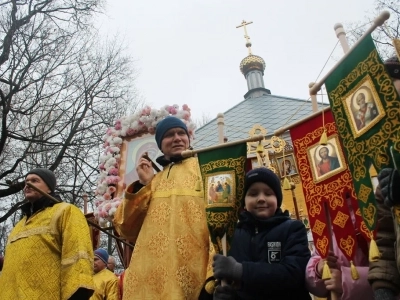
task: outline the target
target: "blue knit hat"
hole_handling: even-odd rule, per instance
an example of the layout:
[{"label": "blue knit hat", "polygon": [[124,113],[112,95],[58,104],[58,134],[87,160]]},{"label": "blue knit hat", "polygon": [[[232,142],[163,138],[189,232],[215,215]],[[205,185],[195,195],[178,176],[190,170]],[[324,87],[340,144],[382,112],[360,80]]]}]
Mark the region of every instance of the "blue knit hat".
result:
[{"label": "blue knit hat", "polygon": [[158,147],[162,152],[161,146],[162,140],[164,136],[167,131],[173,128],[180,128],[184,129],[189,138],[187,127],[181,120],[175,117],[171,116],[168,116],[165,118],[157,124],[155,134],[155,139]]},{"label": "blue knit hat", "polygon": [[37,169],[33,169],[26,174],[25,179],[29,174],[33,174],[37,175],[42,178],[42,179],[47,185],[51,191],[52,192],[56,191],[55,190],[56,184],[56,178],[53,172],[50,170],[43,168],[35,168]]},{"label": "blue knit hat", "polygon": [[283,197],[280,179],[278,177],[274,172],[269,169],[263,167],[261,168],[256,168],[250,171],[246,174],[245,181],[244,196],[252,184],[256,182],[262,182],[268,185],[274,192],[277,199],[277,204],[278,208],[281,206]]},{"label": "blue knit hat", "polygon": [[97,248],[99,249],[95,250],[94,255],[95,256],[102,260],[107,266],[109,255],[106,250],[102,248]]}]

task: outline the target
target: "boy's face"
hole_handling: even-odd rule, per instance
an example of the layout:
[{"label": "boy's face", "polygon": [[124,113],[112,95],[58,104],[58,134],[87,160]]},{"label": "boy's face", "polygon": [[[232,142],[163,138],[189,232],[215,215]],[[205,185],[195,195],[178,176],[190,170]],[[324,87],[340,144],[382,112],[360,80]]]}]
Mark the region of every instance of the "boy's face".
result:
[{"label": "boy's face", "polygon": [[265,219],[274,216],[277,209],[277,199],[275,194],[273,190],[266,184],[262,182],[254,182],[250,187],[247,192],[245,196],[245,209],[258,219]]}]

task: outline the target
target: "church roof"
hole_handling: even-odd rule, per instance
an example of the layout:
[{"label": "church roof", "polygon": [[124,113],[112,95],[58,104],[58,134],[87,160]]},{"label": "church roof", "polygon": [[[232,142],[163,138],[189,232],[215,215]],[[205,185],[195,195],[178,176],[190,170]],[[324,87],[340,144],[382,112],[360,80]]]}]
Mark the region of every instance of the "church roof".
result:
[{"label": "church roof", "polygon": [[[224,112],[224,135],[228,138],[228,142],[248,138],[250,129],[255,125],[258,124],[267,129],[267,136],[272,136],[277,129],[291,124],[312,114],[312,107],[311,102],[300,99],[278,96],[269,94],[265,94],[261,97],[249,98],[244,100],[235,106]],[[197,149],[207,147],[218,144],[218,136],[217,117],[196,130],[193,145]]]}]

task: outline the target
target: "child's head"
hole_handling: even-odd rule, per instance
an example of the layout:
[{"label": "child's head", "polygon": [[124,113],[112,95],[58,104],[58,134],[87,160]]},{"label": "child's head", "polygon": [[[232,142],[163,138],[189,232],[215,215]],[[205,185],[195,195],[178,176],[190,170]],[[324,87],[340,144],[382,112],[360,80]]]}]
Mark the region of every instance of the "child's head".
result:
[{"label": "child's head", "polygon": [[248,172],[245,177],[244,204],[245,209],[257,218],[262,219],[268,218],[274,215],[282,203],[282,192],[280,179],[278,177],[274,172],[266,168],[257,168]]}]

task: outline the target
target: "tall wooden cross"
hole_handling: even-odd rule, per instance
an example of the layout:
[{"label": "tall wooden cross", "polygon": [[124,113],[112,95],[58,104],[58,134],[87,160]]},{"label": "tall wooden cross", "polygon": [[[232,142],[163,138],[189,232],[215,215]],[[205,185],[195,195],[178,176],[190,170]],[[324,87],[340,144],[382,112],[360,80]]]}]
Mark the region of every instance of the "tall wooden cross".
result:
[{"label": "tall wooden cross", "polygon": [[245,34],[244,36],[246,40],[246,47],[248,48],[249,54],[250,55],[252,54],[251,49],[251,43],[249,35],[248,37],[247,29],[246,25],[249,25],[253,23],[252,21],[248,22],[247,23],[244,19],[241,24],[235,27],[238,28],[243,27],[244,29]]}]

